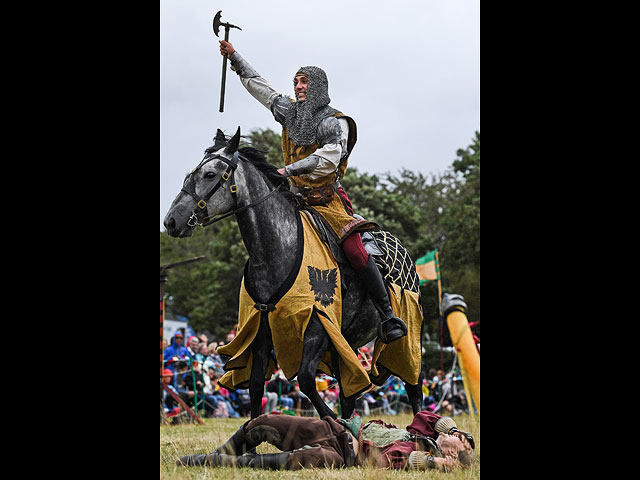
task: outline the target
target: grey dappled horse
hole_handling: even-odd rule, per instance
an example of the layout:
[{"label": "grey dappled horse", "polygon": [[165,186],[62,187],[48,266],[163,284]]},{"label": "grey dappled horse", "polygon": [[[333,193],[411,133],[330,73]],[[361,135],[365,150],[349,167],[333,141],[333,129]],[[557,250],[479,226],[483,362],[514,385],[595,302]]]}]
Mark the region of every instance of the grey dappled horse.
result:
[{"label": "grey dappled horse", "polygon": [[[190,237],[196,225],[207,225],[211,218],[234,214],[249,256],[244,275],[252,280],[254,298],[267,304],[278,292],[278,287],[284,284],[296,260],[298,236],[297,223],[298,208],[294,196],[288,190],[288,180],[277,172],[277,168],[266,161],[263,153],[250,147],[239,149],[240,133],[239,127],[236,133],[229,141],[218,129],[214,145],[206,150],[204,159],[186,178],[182,189],[173,202],[164,220],[167,233],[173,237]],[[374,340],[381,317],[350,265],[340,263],[340,270],[348,289],[343,291],[342,314],[342,335],[354,350]],[[297,377],[301,391],[308,397],[320,416],[338,417],[322,400],[316,389],[315,376],[324,352],[333,348],[328,336],[314,311],[304,335],[302,359]],[[249,385],[252,419],[260,415],[265,376],[273,346],[267,316],[262,314],[258,333],[252,345],[253,362]],[[414,414],[420,410],[422,399],[421,385],[424,374],[420,373],[418,385],[404,383]],[[348,419],[354,411],[356,396],[345,398],[340,387],[341,415]],[[335,362],[332,369],[340,384],[338,366]],[[237,184],[237,190],[233,191],[227,186]]]}]

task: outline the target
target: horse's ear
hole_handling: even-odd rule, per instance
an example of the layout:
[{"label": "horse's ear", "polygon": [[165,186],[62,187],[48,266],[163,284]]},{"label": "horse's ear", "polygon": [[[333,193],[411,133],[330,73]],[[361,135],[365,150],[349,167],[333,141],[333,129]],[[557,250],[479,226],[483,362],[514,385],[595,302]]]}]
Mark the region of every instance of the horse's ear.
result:
[{"label": "horse's ear", "polygon": [[217,132],[215,137],[214,138],[214,151],[226,146],[227,142],[226,138],[223,132],[219,129],[217,129]]},{"label": "horse's ear", "polygon": [[240,126],[239,126],[236,133],[235,134],[231,139],[225,150],[226,153],[234,153],[238,150],[240,139],[241,131]]}]

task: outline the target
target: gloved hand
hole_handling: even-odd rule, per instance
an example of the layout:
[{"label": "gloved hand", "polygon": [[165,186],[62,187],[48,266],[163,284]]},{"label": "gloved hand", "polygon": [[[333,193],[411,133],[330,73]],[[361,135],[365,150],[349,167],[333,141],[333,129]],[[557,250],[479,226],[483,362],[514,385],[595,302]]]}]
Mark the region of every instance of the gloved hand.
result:
[{"label": "gloved hand", "polygon": [[436,423],[434,427],[437,432],[450,435],[458,434],[457,435],[463,443],[468,442],[472,449],[475,449],[475,443],[473,437],[470,433],[464,432],[458,429],[455,421],[450,417],[441,417]]}]

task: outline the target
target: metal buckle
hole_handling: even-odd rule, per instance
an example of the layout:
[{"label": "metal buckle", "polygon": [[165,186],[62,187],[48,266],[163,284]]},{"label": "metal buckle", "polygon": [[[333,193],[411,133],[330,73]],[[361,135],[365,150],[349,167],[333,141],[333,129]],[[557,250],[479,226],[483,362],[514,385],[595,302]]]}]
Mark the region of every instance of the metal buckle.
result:
[{"label": "metal buckle", "polygon": [[230,190],[232,193],[236,193],[237,191],[237,184],[236,186],[235,184],[230,186]]},{"label": "metal buckle", "polygon": [[204,200],[200,200],[197,204],[197,205],[200,209],[204,209],[207,205],[207,204]]},{"label": "metal buckle", "polygon": [[275,310],[275,308],[269,308],[272,306],[268,304],[259,304],[257,303],[253,306],[258,310],[264,312],[269,312]]},{"label": "metal buckle", "polygon": [[225,181],[227,181],[229,179],[230,175],[226,170],[222,175],[222,179]]}]

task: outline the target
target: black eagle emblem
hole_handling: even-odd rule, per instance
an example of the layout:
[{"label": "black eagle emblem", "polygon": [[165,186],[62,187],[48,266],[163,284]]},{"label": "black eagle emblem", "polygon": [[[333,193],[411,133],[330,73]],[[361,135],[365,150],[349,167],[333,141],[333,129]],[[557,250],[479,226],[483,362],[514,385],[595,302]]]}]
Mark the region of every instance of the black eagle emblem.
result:
[{"label": "black eagle emblem", "polygon": [[311,288],[315,295],[315,301],[320,302],[323,307],[325,307],[333,303],[334,299],[333,298],[337,285],[337,268],[329,270],[321,270],[308,265],[309,281]]}]

